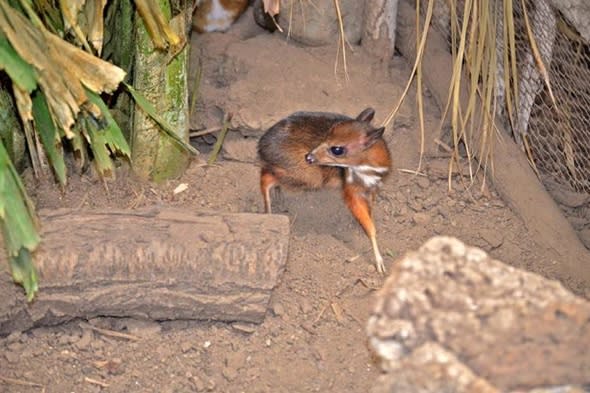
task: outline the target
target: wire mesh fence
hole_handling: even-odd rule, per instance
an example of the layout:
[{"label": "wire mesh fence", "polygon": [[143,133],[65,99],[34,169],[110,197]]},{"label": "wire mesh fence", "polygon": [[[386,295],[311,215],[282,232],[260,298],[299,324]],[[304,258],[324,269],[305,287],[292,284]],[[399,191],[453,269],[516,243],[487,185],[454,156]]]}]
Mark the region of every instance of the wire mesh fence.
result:
[{"label": "wire mesh fence", "polygon": [[[498,104],[497,119],[505,124],[516,141],[532,162],[541,180],[552,194],[576,194],[575,203],[567,203],[562,207],[578,231],[590,231],[590,2],[573,0],[527,0],[523,3],[519,0],[512,0],[514,24],[518,99],[513,108],[513,118],[509,120],[504,98],[506,92],[503,75],[505,65],[502,53],[506,47],[503,36],[504,8],[506,0],[474,1],[480,6],[486,6],[495,14],[496,26],[496,47],[498,63],[497,100]],[[448,0],[435,0],[433,26],[448,39],[451,48],[450,33],[451,13]],[[457,0],[454,5],[460,19],[465,0]],[[539,59],[543,63],[548,75],[549,85],[545,81],[539,67]],[[529,34],[533,36],[539,51],[532,51]]]}]

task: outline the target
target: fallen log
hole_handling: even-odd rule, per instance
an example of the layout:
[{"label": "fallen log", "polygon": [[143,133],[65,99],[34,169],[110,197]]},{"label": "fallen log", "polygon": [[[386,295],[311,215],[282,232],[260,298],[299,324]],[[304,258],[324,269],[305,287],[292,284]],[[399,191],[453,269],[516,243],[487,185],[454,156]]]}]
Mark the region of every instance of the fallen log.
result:
[{"label": "fallen log", "polygon": [[[133,317],[157,320],[194,319],[260,323],[264,317],[271,292],[284,269],[287,257],[289,226],[287,217],[278,215],[197,213],[179,209],[153,208],[142,210],[117,210],[99,211],[61,210],[41,213],[43,243],[34,256],[39,275],[40,291],[32,304],[27,304],[20,287],[13,284],[7,273],[0,275],[0,335],[37,326],[58,324],[76,318],[91,318],[97,316]],[[8,266],[4,259],[1,266]]]}]

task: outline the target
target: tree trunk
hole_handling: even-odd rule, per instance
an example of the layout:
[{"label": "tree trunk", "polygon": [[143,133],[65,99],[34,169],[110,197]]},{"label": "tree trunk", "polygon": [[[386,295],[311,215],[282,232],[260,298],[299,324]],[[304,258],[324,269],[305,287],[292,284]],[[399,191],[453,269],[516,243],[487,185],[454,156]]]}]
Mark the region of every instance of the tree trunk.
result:
[{"label": "tree trunk", "polygon": [[[572,290],[579,294],[584,294],[584,289],[590,287],[590,253],[583,245],[559,208],[540,182],[531,168],[526,158],[515,143],[509,137],[495,142],[493,155],[494,165],[487,167],[495,187],[503,199],[522,220],[535,239],[540,251],[555,261],[555,270],[548,274],[559,279]],[[453,68],[452,58],[447,49],[447,43],[433,29],[429,34],[422,63],[424,79],[440,109],[446,105]],[[401,0],[399,6],[398,48],[404,57],[412,61],[416,56],[415,8],[406,1]],[[474,120],[472,124],[480,124],[479,120],[482,115],[477,109],[481,107],[479,97],[476,97]],[[466,109],[468,101],[467,84],[462,84],[461,105]],[[508,135],[500,122],[495,122],[500,135]],[[476,140],[471,142],[471,146],[479,146]]]},{"label": "tree trunk", "polygon": [[396,23],[398,4],[398,0],[368,0],[365,5],[364,23],[362,37],[362,46],[372,55],[380,59],[387,65],[394,54],[395,45]]},{"label": "tree trunk", "polygon": [[[289,227],[288,218],[279,215],[191,213],[180,209],[149,209],[129,211],[85,211],[63,209],[49,212],[41,212],[43,228],[42,234],[43,242],[35,256],[40,286],[37,297],[32,304],[27,304],[20,288],[14,285],[7,274],[0,275],[0,334],[27,329],[37,325],[56,324],[76,318],[91,318],[97,316],[133,317],[160,320],[185,319],[262,322],[271,293],[284,269],[287,256]],[[9,266],[5,261],[0,261],[0,266]]]},{"label": "tree trunk", "polygon": [[[188,143],[189,139],[188,108],[188,52],[190,45],[186,45],[182,50],[173,57],[169,51],[155,49],[140,16],[135,16],[135,43],[136,47],[133,84],[155,107],[158,113],[176,130],[179,137]],[[136,106],[134,114],[131,142],[133,169],[141,178],[159,181],[179,176],[186,168],[189,157],[184,149],[160,131],[159,127],[148,115]],[[172,20],[171,24],[176,33],[188,41],[185,16],[182,12]],[[170,0],[159,0],[162,11],[170,18]]]}]

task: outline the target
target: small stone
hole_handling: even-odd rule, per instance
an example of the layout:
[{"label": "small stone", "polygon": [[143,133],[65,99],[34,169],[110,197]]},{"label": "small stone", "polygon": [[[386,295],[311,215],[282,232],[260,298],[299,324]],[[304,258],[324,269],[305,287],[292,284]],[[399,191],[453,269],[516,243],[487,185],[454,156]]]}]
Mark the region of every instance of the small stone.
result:
[{"label": "small stone", "polygon": [[186,353],[194,349],[194,343],[191,341],[185,341],[180,344],[180,348],[183,353]]},{"label": "small stone", "polygon": [[311,349],[312,353],[312,355],[315,359],[317,361],[325,361],[327,357],[325,349],[320,346],[316,346]]},{"label": "small stone", "polygon": [[429,214],[427,213],[422,212],[418,212],[413,214],[412,219],[415,224],[421,225],[425,225],[430,223],[431,222],[431,218]]},{"label": "small stone", "polygon": [[303,298],[300,304],[300,309],[302,313],[307,314],[313,311],[313,307],[309,299],[307,298]]},{"label": "small stone", "polygon": [[[301,328],[305,331],[313,335],[317,334],[316,328],[315,327],[312,321],[306,321],[302,323],[301,324]],[[375,265],[370,265],[373,266]]]},{"label": "small stone", "polygon": [[436,225],[441,225],[443,224],[445,220],[444,216],[437,214],[433,219],[433,223]]},{"label": "small stone", "polygon": [[440,204],[440,200],[441,198],[440,194],[434,194],[436,195],[431,195],[426,198],[423,202],[423,204],[424,208],[430,210],[430,208],[431,208]]},{"label": "small stone", "polygon": [[280,317],[281,316],[285,314],[285,309],[281,302],[273,302],[272,307],[271,305],[271,310],[274,316]]},{"label": "small stone", "polygon": [[420,211],[424,210],[424,205],[422,201],[416,198],[415,198],[408,201],[408,207],[412,210],[416,212],[420,212]]},{"label": "small stone", "polygon": [[397,209],[396,215],[399,216],[404,219],[409,215],[409,211],[408,207],[404,204],[405,205],[400,205]]},{"label": "small stone", "polygon": [[479,233],[480,237],[494,249],[500,247],[503,243],[503,236],[496,230],[492,230],[483,228],[479,230]]},{"label": "small stone", "polygon": [[217,384],[216,384],[215,380],[211,379],[207,380],[206,391],[214,391],[216,387]]},{"label": "small stone", "polygon": [[94,336],[93,332],[89,329],[84,329],[82,335],[74,344],[75,347],[80,350],[83,350],[88,348],[93,340],[94,340]]},{"label": "small stone", "polygon": [[106,370],[107,370],[109,375],[113,375],[115,376],[124,374],[126,370],[125,369],[124,364],[121,358],[116,357],[110,360],[109,359],[107,366]]},{"label": "small stone", "polygon": [[402,203],[403,204],[407,203],[407,199],[406,194],[400,191],[398,191],[394,193],[394,198],[398,203]]},{"label": "small stone", "polygon": [[228,368],[233,368],[231,369],[239,370],[245,366],[247,355],[246,353],[242,351],[238,351],[238,352],[231,353],[227,355],[224,361],[224,362]]},{"label": "small stone", "polygon": [[9,351],[17,352],[21,352],[24,346],[22,343],[18,342],[14,342],[10,344],[9,344],[6,346]]},{"label": "small stone", "polygon": [[4,356],[5,358],[8,363],[15,363],[19,361],[20,357],[18,352],[9,351],[4,354]]},{"label": "small stone", "polygon": [[144,338],[148,338],[161,333],[161,325],[156,322],[143,320],[129,319],[125,323],[128,332],[133,335]]},{"label": "small stone", "polygon": [[238,374],[237,370],[229,367],[225,367],[222,372],[224,378],[231,382],[231,381],[235,380],[238,375]]},{"label": "small stone", "polygon": [[201,392],[205,391],[206,387],[205,383],[202,379],[197,376],[194,376],[190,378],[189,379],[197,392]]},{"label": "small stone", "polygon": [[107,342],[102,340],[96,339],[91,342],[91,347],[94,354],[100,353],[105,346]]},{"label": "small stone", "polygon": [[5,338],[5,342],[6,344],[10,344],[14,342],[21,341],[22,343],[21,339],[22,333],[19,331],[15,331],[10,334]]},{"label": "small stone", "polygon": [[64,345],[69,345],[78,341],[79,340],[79,336],[75,334],[66,334],[64,333],[59,336],[58,340],[58,344],[63,346]]},{"label": "small stone", "polygon": [[22,358],[25,359],[34,357],[33,356],[33,348],[32,348],[29,346],[25,346],[20,353]]},{"label": "small stone", "polygon": [[499,208],[503,208],[505,207],[505,203],[501,200],[499,199],[495,199],[491,201],[491,206],[494,207]]},{"label": "small stone", "polygon": [[425,189],[429,188],[431,184],[430,180],[426,177],[419,176],[416,182],[416,183],[420,188]]},{"label": "small stone", "polygon": [[256,330],[256,326],[255,324],[247,323],[237,322],[232,324],[233,329],[242,333],[251,334],[255,332]]}]

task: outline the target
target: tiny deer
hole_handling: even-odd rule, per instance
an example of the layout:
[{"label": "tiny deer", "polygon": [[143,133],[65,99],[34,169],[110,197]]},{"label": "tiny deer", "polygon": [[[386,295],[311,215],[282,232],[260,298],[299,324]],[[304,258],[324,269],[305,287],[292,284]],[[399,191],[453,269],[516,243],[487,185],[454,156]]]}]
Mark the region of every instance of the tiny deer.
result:
[{"label": "tiny deer", "polygon": [[386,271],[377,242],[375,225],[372,216],[372,205],[384,178],[391,172],[391,156],[383,136],[384,127],[375,128],[371,124],[375,111],[368,107],[355,118],[333,113],[311,112],[297,112],[273,125],[261,138],[258,144],[258,152],[262,165],[260,183],[266,213],[271,213],[271,189],[276,186],[284,186],[288,188],[311,190],[327,187],[341,187],[344,201],[351,212],[363,228],[371,242],[377,270],[380,274]]}]

